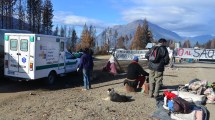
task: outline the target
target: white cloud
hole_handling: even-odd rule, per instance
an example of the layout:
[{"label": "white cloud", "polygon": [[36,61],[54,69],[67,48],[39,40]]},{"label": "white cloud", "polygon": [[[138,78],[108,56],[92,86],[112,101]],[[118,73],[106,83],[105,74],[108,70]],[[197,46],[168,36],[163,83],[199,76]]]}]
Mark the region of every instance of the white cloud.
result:
[{"label": "white cloud", "polygon": [[215,28],[215,23],[211,21],[215,21],[215,16],[213,15],[215,11],[215,1],[213,0],[160,0],[126,0],[131,3],[135,5],[129,8],[125,8],[122,12],[122,16],[123,15],[122,19],[128,22],[135,21],[133,20],[147,18],[147,20],[160,26],[164,28],[169,29],[176,32],[181,34],[182,35],[189,35],[210,34],[214,34]]},{"label": "white cloud", "polygon": [[73,14],[68,12],[64,12],[60,11],[61,12],[56,12],[54,15],[54,22],[58,24],[72,25],[75,26],[82,26],[86,23],[88,25],[92,25],[98,28],[102,28],[106,27],[104,23],[102,21],[95,19],[85,17],[81,16],[73,15]]}]

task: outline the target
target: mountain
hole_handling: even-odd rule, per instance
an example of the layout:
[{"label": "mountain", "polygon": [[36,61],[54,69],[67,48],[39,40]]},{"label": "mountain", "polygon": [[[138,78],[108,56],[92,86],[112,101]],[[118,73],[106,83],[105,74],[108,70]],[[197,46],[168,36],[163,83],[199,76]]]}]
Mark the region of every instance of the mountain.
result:
[{"label": "mountain", "polygon": [[[150,30],[152,31],[153,37],[156,41],[157,40],[161,38],[164,38],[169,40],[169,39],[177,41],[181,41],[183,44],[183,41],[188,40],[190,40],[192,45],[194,45],[197,41],[201,44],[203,44],[207,42],[207,41],[212,39],[215,38],[215,36],[208,35],[204,35],[192,37],[189,37],[181,36],[176,33],[169,30],[163,28],[159,26],[148,21],[148,25]],[[135,21],[134,21],[125,25],[116,25],[110,28],[110,29],[112,29],[113,34],[116,29],[118,33],[118,37],[128,35],[129,37],[131,33],[132,37],[133,37],[136,31],[136,29],[139,24],[142,25],[144,21],[142,20],[137,20]],[[100,33],[97,37],[97,42],[99,46],[102,45],[102,33]],[[130,41],[127,43],[129,44],[132,42]],[[111,41],[114,43],[115,43],[115,41]]]},{"label": "mountain", "polygon": [[215,37],[215,36],[209,35],[199,35],[201,36],[189,37],[182,37],[186,40],[190,40],[192,45],[193,44],[195,44],[198,40],[198,43],[203,44],[210,40],[214,39]]},{"label": "mountain", "polygon": [[[171,39],[174,40],[179,41],[183,39],[183,38],[178,35],[178,34],[171,31],[163,28],[157,25],[150,22],[148,22],[149,28],[152,32],[153,36],[153,38],[157,40],[161,38]],[[143,25],[144,21],[142,20],[136,20],[136,21],[129,23],[125,25],[116,25],[111,28],[114,34],[115,29],[118,33],[118,38],[119,36],[123,36],[127,35],[130,36],[131,33],[132,37],[133,37],[136,31],[136,29],[139,24],[142,25]],[[102,34],[99,34],[97,37],[98,46],[99,45],[101,45]]]}]

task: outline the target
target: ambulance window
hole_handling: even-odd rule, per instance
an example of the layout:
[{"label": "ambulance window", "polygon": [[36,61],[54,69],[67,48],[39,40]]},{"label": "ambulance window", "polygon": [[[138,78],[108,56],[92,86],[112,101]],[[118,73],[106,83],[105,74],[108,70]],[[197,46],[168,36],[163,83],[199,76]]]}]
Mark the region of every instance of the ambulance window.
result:
[{"label": "ambulance window", "polygon": [[20,50],[26,52],[28,51],[28,40],[23,40],[23,38],[20,42]]},{"label": "ambulance window", "polygon": [[63,52],[64,50],[64,42],[60,42],[60,51]]},{"label": "ambulance window", "polygon": [[15,39],[11,39],[10,42],[10,50],[15,51],[17,51],[17,40]]}]

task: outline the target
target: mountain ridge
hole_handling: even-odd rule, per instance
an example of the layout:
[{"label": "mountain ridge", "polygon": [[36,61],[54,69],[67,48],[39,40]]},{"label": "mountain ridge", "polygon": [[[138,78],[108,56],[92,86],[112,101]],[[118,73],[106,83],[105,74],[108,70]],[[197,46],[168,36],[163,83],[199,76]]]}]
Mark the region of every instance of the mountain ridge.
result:
[{"label": "mountain ridge", "polygon": [[[177,34],[177,33],[167,29],[163,28],[158,25],[152,23],[148,21],[148,24],[149,28],[151,31],[154,39],[157,40],[161,38],[164,38],[168,40],[175,40],[176,42],[180,42],[179,41],[183,43],[186,40],[190,40],[191,44],[194,45],[197,41],[201,44],[203,44],[212,39],[215,38],[215,36],[209,35],[203,35],[191,37],[181,36]],[[133,37],[136,31],[136,29],[139,24],[143,26],[144,20],[135,20],[135,21],[128,23],[124,25],[116,25],[112,27],[111,28],[113,32],[114,32],[116,29],[118,33],[118,37],[128,35],[129,37],[131,33],[132,37]],[[98,45],[101,45],[102,33],[100,33],[97,37],[97,41]]]}]

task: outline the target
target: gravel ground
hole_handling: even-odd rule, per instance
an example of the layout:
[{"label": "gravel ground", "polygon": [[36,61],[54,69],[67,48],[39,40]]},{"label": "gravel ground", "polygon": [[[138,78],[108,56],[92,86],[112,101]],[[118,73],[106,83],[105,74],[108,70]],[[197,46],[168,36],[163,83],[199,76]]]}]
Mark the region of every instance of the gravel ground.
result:
[{"label": "gravel ground", "polygon": [[[140,93],[126,93],[122,83],[125,78],[125,75],[118,75],[114,77],[107,73],[101,72],[102,68],[108,60],[100,58],[95,60],[94,79],[92,82],[92,89],[88,91],[81,91],[83,82],[82,81],[82,75],[74,73],[64,77],[57,81],[54,86],[48,87],[42,84],[42,80],[38,81],[26,82],[11,82],[4,80],[0,79],[0,120],[61,120],[151,120],[150,115],[155,111],[156,107],[156,103],[155,99],[151,98],[144,94]],[[214,81],[215,64],[195,63],[197,64],[177,64],[175,69],[166,68],[164,75],[164,79],[163,84],[169,87],[174,87],[180,84],[184,84],[188,83],[191,79],[197,78],[210,81],[210,82]],[[102,100],[107,97],[107,92],[106,92],[108,88],[114,88],[118,93],[130,96],[134,99],[134,101],[123,103],[118,103]],[[214,105],[206,105],[210,113],[210,120],[215,120],[215,109]],[[129,61],[120,61],[121,66],[126,72],[126,67]],[[140,62],[140,64],[146,68],[146,62]]]}]

